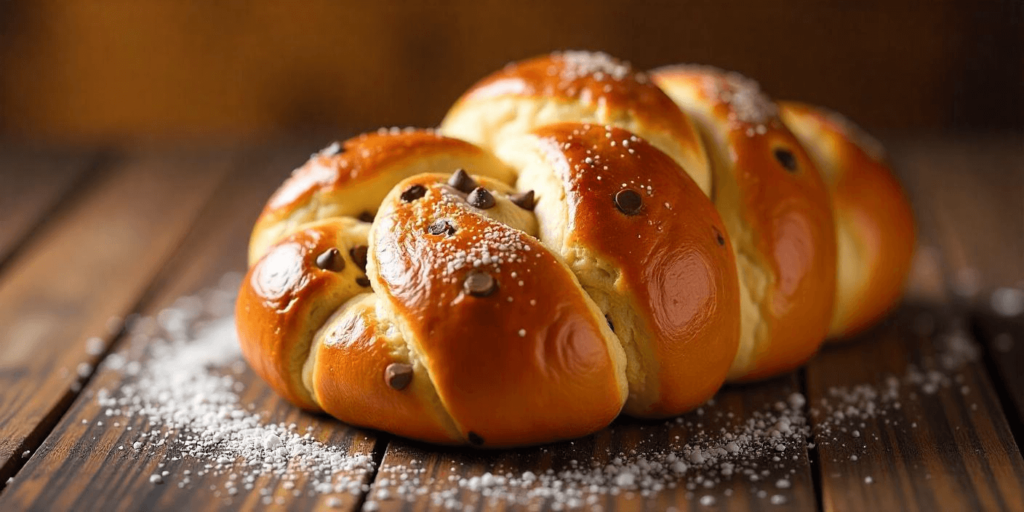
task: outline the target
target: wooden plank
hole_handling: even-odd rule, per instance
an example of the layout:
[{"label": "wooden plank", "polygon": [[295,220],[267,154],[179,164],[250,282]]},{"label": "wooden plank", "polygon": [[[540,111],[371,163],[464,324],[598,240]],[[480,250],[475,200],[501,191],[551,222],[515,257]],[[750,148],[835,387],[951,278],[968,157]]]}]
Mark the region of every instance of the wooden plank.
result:
[{"label": "wooden plank", "polygon": [[[118,318],[128,313],[141,297],[152,279],[193,223],[196,213],[227,170],[227,160],[219,155],[132,154],[103,174],[82,196],[53,220],[51,226],[28,244],[0,281],[0,324],[4,327],[0,357],[0,482],[6,481],[24,462],[24,452],[33,452],[76,396],[81,380],[88,378],[110,339]],[[87,337],[100,336],[99,346],[87,347]]]},{"label": "wooden plank", "polygon": [[1019,447],[1024,436],[1024,370],[1024,318],[1011,318],[1001,315],[988,313],[974,316],[975,326],[980,338],[986,342],[988,349],[986,353],[988,366],[992,369],[992,378],[1000,382],[1004,407],[1013,413],[1009,423],[1013,430]]},{"label": "wooden plank", "polygon": [[[940,248],[946,273],[944,278],[953,298],[964,306],[980,313],[975,316],[980,338],[988,356],[986,360],[993,370],[998,390],[1005,396],[1004,406],[1013,413],[1019,444],[1024,433],[1019,430],[1024,413],[1024,348],[1024,341],[1019,343],[1024,315],[1024,137],[1012,137],[971,139],[944,144],[924,142],[908,146],[907,167],[910,175],[916,179],[919,203],[934,225],[936,246]],[[936,177],[936,170],[955,169],[960,172],[945,172]]]},{"label": "wooden plank", "polygon": [[930,243],[940,249],[954,298],[966,301],[967,305],[989,306],[992,291],[1000,287],[1013,286],[1024,289],[1024,163],[1024,136],[985,137],[974,136],[955,139],[924,139],[906,143],[897,155],[899,167],[918,207],[918,216],[927,218],[934,235]]},{"label": "wooden plank", "polygon": [[[150,422],[147,416],[106,415],[109,405],[102,405],[95,395],[101,390],[119,390],[133,382],[132,377],[114,366],[104,365],[51,435],[0,498],[0,509],[63,510],[79,509],[104,510],[213,510],[229,506],[246,509],[272,504],[294,509],[328,508],[355,509],[361,502],[362,492],[327,492],[311,489],[313,474],[299,471],[295,480],[264,474],[250,482],[242,482],[248,474],[241,461],[219,461],[224,455],[201,457],[185,455],[175,443],[200,432],[181,431],[161,446],[154,446],[139,434],[162,429],[160,424]],[[182,296],[202,294],[229,272],[245,271],[247,236],[264,201],[294,166],[305,158],[306,152],[282,151],[254,156],[253,161],[239,167],[212,196],[216,199],[200,214],[197,225],[160,277],[157,291],[141,312],[151,318],[180,301]],[[372,457],[377,441],[373,434],[348,427],[329,418],[304,413],[279,398],[236,357],[232,375],[246,409],[265,412],[261,424],[294,423],[297,433],[307,432],[328,446],[341,447],[344,455]],[[150,341],[143,337],[136,343],[123,343],[113,357],[145,362],[143,350]],[[150,477],[167,471],[160,486],[150,481]],[[358,484],[364,484],[373,474],[356,475]],[[137,332],[153,322],[138,321]],[[230,292],[237,288],[237,281],[228,279]],[[147,445],[139,451],[132,447],[140,441]]]},{"label": "wooden plank", "polygon": [[97,160],[97,156],[90,152],[59,152],[6,147],[0,147],[0,205],[3,212],[3,221],[0,225],[0,270],[32,232],[38,228],[68,194],[84,185],[83,180],[84,176]]},{"label": "wooden plank", "polygon": [[[442,509],[457,502],[471,509],[499,510],[507,508],[551,509],[574,508],[616,510],[704,510],[714,506],[738,510],[778,510],[781,503],[789,510],[816,510],[816,501],[806,447],[803,404],[795,374],[766,382],[725,389],[711,404],[675,420],[644,422],[621,417],[610,428],[580,440],[527,449],[488,451],[437,448],[403,440],[393,440],[389,445],[366,502],[383,510],[415,510]],[[770,433],[780,416],[800,418],[788,427],[790,433],[774,439]],[[682,473],[673,467],[677,460],[687,466]],[[694,447],[701,447],[701,456],[694,456]],[[776,404],[788,410],[781,414]]]},{"label": "wooden plank", "polygon": [[942,320],[951,314],[931,307],[906,307],[894,318],[851,343],[827,348],[808,366],[807,379],[818,458],[820,462],[823,506],[824,510],[1019,510],[1024,502],[1024,465],[987,374],[978,357],[977,348],[966,332]]},{"label": "wooden plank", "polygon": [[946,283],[948,254],[934,244],[941,236],[941,222],[932,214],[937,206],[930,202],[936,186],[944,187],[949,176],[966,171],[958,160],[924,161],[919,152],[897,153],[896,160],[918,214],[920,244],[911,296],[925,303],[904,307],[897,315],[850,343],[826,348],[807,368],[807,390],[812,410],[816,455],[820,463],[823,510],[1021,510],[1024,505],[1024,465],[999,400],[980,357],[979,346],[971,337],[963,307],[949,304]]}]

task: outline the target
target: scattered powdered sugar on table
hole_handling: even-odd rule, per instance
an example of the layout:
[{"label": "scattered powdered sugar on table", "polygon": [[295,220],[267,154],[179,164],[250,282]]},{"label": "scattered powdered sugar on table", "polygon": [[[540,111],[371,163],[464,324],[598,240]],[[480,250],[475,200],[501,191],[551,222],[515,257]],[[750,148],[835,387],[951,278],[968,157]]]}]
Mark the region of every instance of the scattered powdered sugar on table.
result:
[{"label": "scattered powdered sugar on table", "polygon": [[[164,471],[149,477],[150,483],[159,484],[176,480],[177,486],[202,485],[201,478],[208,474],[229,476],[222,493],[229,497],[252,488],[257,479],[266,476],[298,495],[303,493],[326,494],[346,492],[356,494],[366,491],[365,476],[375,468],[369,455],[349,455],[344,448],[326,445],[314,439],[310,432],[298,433],[294,424],[267,423],[258,412],[248,410],[241,401],[242,383],[235,376],[245,370],[231,314],[238,278],[234,276],[223,280],[222,287],[194,297],[184,297],[155,317],[135,320],[129,334],[131,351],[140,354],[138,358],[119,353],[113,354],[104,361],[105,367],[118,371],[126,377],[126,382],[118,388],[98,390],[96,398],[110,424],[117,418],[143,418],[149,426],[128,443],[137,453],[155,455],[152,449],[166,444],[169,460],[194,459],[202,463],[202,469],[174,474]],[[270,493],[261,489],[266,505],[271,502]],[[308,489],[298,489],[294,482],[301,479]]]},{"label": "scattered powdered sugar on table", "polygon": [[[847,387],[836,386],[827,389],[826,396],[810,406],[810,412],[815,421],[815,438],[820,445],[839,444],[845,449],[831,452],[852,452],[848,460],[858,461],[857,453],[866,454],[880,441],[876,435],[868,436],[861,432],[873,424],[880,424],[889,429],[917,429],[917,422],[911,420],[910,424],[902,424],[897,414],[909,404],[934,396],[947,389],[953,389],[966,397],[973,391],[965,384],[967,379],[962,369],[980,358],[980,351],[975,341],[969,333],[963,319],[954,318],[942,332],[936,332],[936,319],[929,313],[920,313],[914,321],[915,335],[931,339],[930,349],[922,355],[920,364],[909,364],[902,375],[886,375],[878,385],[865,383]],[[970,404],[971,411],[977,410],[977,404]],[[865,481],[871,483],[870,475]],[[913,415],[901,414],[904,418]]]},{"label": "scattered powdered sugar on table", "polygon": [[[640,436],[627,450],[613,446],[595,453],[587,448],[594,440],[581,440],[550,447],[478,452],[460,462],[444,462],[446,449],[412,445],[423,457],[396,457],[406,462],[384,464],[376,475],[373,458],[316,440],[311,432],[299,432],[294,424],[272,423],[243,403],[245,365],[234,333],[232,310],[238,276],[231,276],[215,289],[182,299],[153,318],[134,319],[128,332],[129,350],[111,354],[102,365],[123,375],[123,385],[95,393],[108,426],[120,417],[144,422],[121,447],[147,457],[161,457],[160,470],[146,477],[151,484],[203,489],[211,484],[202,477],[218,477],[214,493],[229,500],[240,493],[259,492],[263,504],[284,504],[280,488],[299,496],[326,495],[326,506],[342,506],[338,493],[367,494],[364,510],[376,510],[384,500],[426,501],[435,507],[452,510],[478,507],[480,502],[535,506],[545,503],[554,509],[602,509],[607,498],[653,499],[663,492],[681,493],[694,507],[713,507],[740,493],[769,505],[787,505],[810,485],[803,461],[814,443],[839,443],[853,448],[848,461],[854,461],[874,443],[871,426],[909,402],[951,387],[966,395],[971,392],[959,371],[978,357],[978,349],[962,327],[936,334],[936,318],[925,315],[913,323],[919,334],[935,341],[919,366],[909,366],[903,375],[884,376],[879,383],[833,388],[811,405],[801,393],[792,393],[784,400],[752,407],[740,417],[731,403],[712,400],[697,411],[675,419],[632,426],[622,422],[612,426]],[[529,460],[551,458],[550,469],[531,471],[507,460]],[[193,460],[198,470],[168,470],[178,460]]]},{"label": "scattered powdered sugar on table", "polygon": [[[714,505],[718,499],[713,494],[734,495],[733,484],[756,497],[778,504],[786,503],[796,464],[805,448],[810,430],[803,410],[807,400],[799,393],[792,393],[787,400],[766,405],[743,419],[718,406],[713,400],[693,414],[667,421],[664,426],[654,423],[649,429],[651,436],[640,439],[635,447],[625,452],[610,451],[599,457],[587,454],[542,472],[503,470],[498,463],[481,475],[466,477],[453,466],[441,482],[431,481],[430,471],[422,460],[413,460],[407,465],[384,464],[376,479],[367,503],[392,499],[416,500],[425,498],[434,506],[452,510],[476,507],[474,494],[490,503],[501,502],[512,505],[530,505],[547,500],[554,510],[582,508],[598,510],[604,497],[653,498],[664,490],[681,489],[687,498],[705,506]],[[667,446],[657,447],[654,439],[667,431],[672,439]],[[526,449],[542,457],[554,451],[548,448]],[[720,428],[705,427],[711,422],[728,425]],[[675,433],[689,435],[684,443]]]}]

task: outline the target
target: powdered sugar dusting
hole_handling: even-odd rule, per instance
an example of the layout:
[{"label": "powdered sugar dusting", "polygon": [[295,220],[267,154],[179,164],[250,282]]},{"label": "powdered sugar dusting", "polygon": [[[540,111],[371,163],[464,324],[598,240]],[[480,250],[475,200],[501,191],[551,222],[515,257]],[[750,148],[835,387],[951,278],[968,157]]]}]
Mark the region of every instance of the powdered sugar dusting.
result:
[{"label": "powdered sugar dusting", "polygon": [[[236,336],[231,309],[239,277],[231,276],[221,287],[196,296],[183,298],[154,318],[144,318],[134,322],[129,334],[132,351],[141,357],[115,353],[105,360],[104,367],[121,373],[126,381],[118,388],[98,390],[96,399],[109,423],[119,419],[144,419],[146,425],[128,445],[141,456],[166,458],[160,464],[181,459],[197,461],[202,469],[175,474],[166,470],[149,478],[153,484],[173,483],[183,488],[201,484],[201,477],[208,475],[228,475],[227,484],[216,493],[228,498],[244,490],[252,490],[257,479],[270,477],[273,486],[280,485],[296,494],[363,493],[365,476],[373,471],[374,463],[369,455],[350,455],[344,448],[325,444],[315,439],[312,432],[298,432],[295,424],[267,423],[261,412],[251,410],[242,403],[243,381],[237,377],[245,368]],[[306,482],[306,488],[297,487],[295,481]]]},{"label": "powdered sugar dusting", "polygon": [[[451,510],[474,508],[482,501],[487,504],[527,505],[546,500],[554,510],[584,508],[598,511],[605,497],[652,498],[665,490],[682,489],[688,499],[704,505],[717,501],[713,494],[731,496],[737,487],[757,498],[779,495],[776,501],[787,499],[793,476],[806,444],[809,427],[802,411],[806,401],[802,394],[794,393],[785,401],[767,404],[746,418],[739,418],[713,400],[695,413],[669,421],[664,426],[636,427],[645,434],[634,448],[623,451],[613,450],[595,454],[580,453],[580,457],[561,462],[556,468],[537,473],[505,467],[499,462],[479,474],[467,476],[457,467],[431,467],[424,459],[413,459],[405,465],[384,464],[369,496],[370,502],[395,499],[427,500],[434,506]],[[552,453],[575,453],[574,441],[556,451],[546,448],[532,449],[527,457],[550,457]],[[667,448],[658,438],[667,432],[671,438]],[[685,442],[680,440],[683,434],[688,435]]]},{"label": "powdered sugar dusting", "polygon": [[566,51],[555,55],[562,61],[563,66],[560,72],[560,78],[564,81],[569,82],[584,78],[591,78],[597,81],[622,81],[632,76],[639,81],[644,81],[643,75],[639,73],[634,73],[630,65],[602,52],[572,51]]},{"label": "powdered sugar dusting", "polygon": [[[231,315],[238,276],[230,276],[219,288],[181,299],[154,317],[131,321],[129,351],[111,354],[102,365],[123,375],[123,386],[97,392],[96,399],[105,413],[99,427],[127,420],[146,425],[120,448],[145,457],[160,457],[160,470],[143,476],[153,484],[204,488],[204,476],[220,476],[215,494],[229,500],[237,494],[257,492],[265,504],[283,504],[280,488],[295,495],[327,495],[328,507],[343,504],[338,494],[367,494],[366,509],[376,509],[382,501],[426,501],[437,508],[460,510],[486,504],[532,505],[542,501],[554,509],[600,509],[609,497],[648,500],[671,491],[698,506],[716,506],[741,493],[771,506],[792,503],[808,486],[804,452],[816,443],[842,445],[846,464],[855,463],[879,442],[871,422],[897,426],[894,413],[907,403],[952,390],[967,397],[973,393],[961,371],[979,358],[978,347],[963,327],[935,333],[935,318],[924,314],[913,323],[918,335],[932,339],[931,349],[901,375],[884,376],[880,382],[830,388],[812,404],[798,391],[736,415],[736,404],[712,400],[693,413],[661,423],[612,426],[627,432],[598,434],[634,439],[625,450],[612,443],[608,449],[592,451],[588,440],[567,442],[557,448],[542,447],[504,452],[483,452],[475,458],[488,462],[464,468],[466,458],[437,449],[394,441],[391,451],[424,455],[398,458],[402,463],[385,463],[371,486],[363,482],[376,468],[371,458],[316,440],[311,432],[299,432],[294,424],[272,423],[243,405],[244,383],[237,375],[244,371]],[[529,471],[520,465],[534,458],[552,458],[551,469]],[[178,460],[194,461],[195,472],[168,469]],[[913,420],[903,428],[917,428]]]},{"label": "powdered sugar dusting", "polygon": [[748,137],[766,134],[769,129],[781,126],[778,116],[778,106],[761,89],[759,83],[736,72],[723,70],[712,66],[700,65],[681,65],[671,68],[686,73],[697,73],[702,79],[702,86],[706,95],[713,100],[717,100],[728,105],[730,109],[728,116],[729,121],[740,126]]}]

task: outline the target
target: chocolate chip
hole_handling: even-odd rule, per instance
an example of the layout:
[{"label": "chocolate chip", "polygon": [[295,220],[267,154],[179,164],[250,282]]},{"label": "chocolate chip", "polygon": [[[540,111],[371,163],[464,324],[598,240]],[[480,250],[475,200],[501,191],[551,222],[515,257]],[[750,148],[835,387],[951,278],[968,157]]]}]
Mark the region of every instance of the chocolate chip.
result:
[{"label": "chocolate chip", "polygon": [[411,186],[403,192],[400,197],[402,201],[406,202],[410,202],[421,198],[425,196],[427,189],[422,185],[416,184]]},{"label": "chocolate chip", "polygon": [[362,287],[370,287],[370,281],[367,276],[362,276],[358,278],[357,277],[356,282],[357,284]]},{"label": "chocolate chip", "polygon": [[359,245],[350,249],[349,253],[352,260],[361,270],[365,272],[367,263],[367,259],[368,247],[365,245]]},{"label": "chocolate chip", "polygon": [[512,202],[521,208],[529,211],[533,211],[535,206],[535,195],[533,190],[525,192],[511,195],[509,198]]},{"label": "chocolate chip", "polygon": [[642,199],[639,193],[633,190],[627,189],[619,191],[615,196],[614,199],[615,204],[620,211],[625,214],[630,216],[638,214],[642,206]]},{"label": "chocolate chip", "polygon": [[475,272],[468,275],[464,283],[464,290],[471,295],[478,297],[486,297],[494,293],[497,288],[497,284],[493,277],[486,273],[480,272]]},{"label": "chocolate chip", "polygon": [[791,151],[782,148],[774,149],[774,155],[776,159],[783,167],[789,171],[794,172],[797,170],[797,160]]},{"label": "chocolate chip", "polygon": [[328,271],[339,272],[345,268],[345,261],[339,250],[335,248],[331,248],[319,255],[316,259],[316,264],[320,269]]},{"label": "chocolate chip", "polygon": [[717,241],[720,246],[724,246],[725,244],[725,239],[722,233],[717,227],[713,227]]},{"label": "chocolate chip", "polygon": [[428,227],[428,232],[432,235],[445,235],[449,236],[455,234],[456,230],[449,220],[445,219],[438,219]]},{"label": "chocolate chip", "polygon": [[369,211],[365,211],[358,215],[358,218],[361,222],[372,223],[375,217],[375,215]]},{"label": "chocolate chip", "polygon": [[610,329],[611,329],[614,333],[615,329],[614,325],[609,315],[605,315],[606,320]]},{"label": "chocolate chip", "polygon": [[396,363],[392,363],[387,366],[385,370],[385,380],[390,387],[396,390],[401,390],[407,387],[413,378],[413,368],[410,364]]},{"label": "chocolate chip", "polygon": [[469,441],[472,445],[479,446],[483,445],[485,441],[481,436],[471,431],[467,435]]},{"label": "chocolate chip", "polygon": [[473,180],[465,170],[460,168],[455,171],[448,181],[448,185],[464,193],[468,193],[477,187],[477,183]]},{"label": "chocolate chip", "polygon": [[482,187],[477,187],[471,191],[467,199],[470,205],[480,209],[489,209],[495,206],[495,200],[492,194],[486,189]]}]

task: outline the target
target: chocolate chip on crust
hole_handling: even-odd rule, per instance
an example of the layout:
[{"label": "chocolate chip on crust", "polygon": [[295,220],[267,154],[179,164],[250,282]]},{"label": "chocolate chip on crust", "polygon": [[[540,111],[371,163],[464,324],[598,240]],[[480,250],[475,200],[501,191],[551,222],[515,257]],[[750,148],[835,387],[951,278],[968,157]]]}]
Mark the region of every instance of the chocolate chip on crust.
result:
[{"label": "chocolate chip on crust", "polygon": [[402,363],[392,363],[387,366],[385,370],[385,380],[390,387],[396,390],[401,390],[407,387],[413,378],[413,368],[411,365]]},{"label": "chocolate chip on crust", "polygon": [[431,235],[445,235],[449,236],[454,234],[457,231],[448,219],[438,219],[429,226],[427,230]]},{"label": "chocolate chip on crust", "polygon": [[722,233],[717,227],[713,227],[715,234],[717,243],[721,246],[725,246],[726,241],[723,234]]},{"label": "chocolate chip on crust", "polygon": [[448,185],[464,193],[469,193],[478,186],[477,184],[469,175],[465,170],[460,168],[456,170],[447,182]]},{"label": "chocolate chip on crust", "polygon": [[316,259],[316,266],[321,269],[328,271],[339,272],[345,268],[345,261],[340,252],[337,248],[330,248],[319,255]]},{"label": "chocolate chip on crust", "polygon": [[638,214],[642,207],[642,196],[637,192],[630,189],[620,190],[615,196],[614,201],[616,206],[624,214],[632,216]]},{"label": "chocolate chip on crust", "polygon": [[359,245],[350,249],[349,253],[352,260],[361,270],[365,272],[367,263],[368,250],[368,246],[364,245]]},{"label": "chocolate chip on crust", "polygon": [[794,173],[797,169],[797,160],[791,151],[783,148],[779,148],[774,150],[773,154],[777,161],[787,170]]},{"label": "chocolate chip on crust", "polygon": [[491,275],[481,272],[475,272],[468,275],[464,283],[464,290],[471,295],[478,297],[486,297],[494,293],[497,288],[497,283]]},{"label": "chocolate chip on crust", "polygon": [[532,190],[526,192],[514,194],[509,196],[510,200],[519,207],[529,211],[533,211],[535,206],[535,192]]},{"label": "chocolate chip on crust", "polygon": [[467,199],[468,203],[475,208],[484,209],[489,209],[495,206],[496,202],[492,194],[486,189],[482,187],[477,187],[471,191]]},{"label": "chocolate chip on crust", "polygon": [[401,193],[400,199],[405,202],[410,202],[421,198],[425,196],[427,189],[422,185],[416,184],[411,186]]}]

